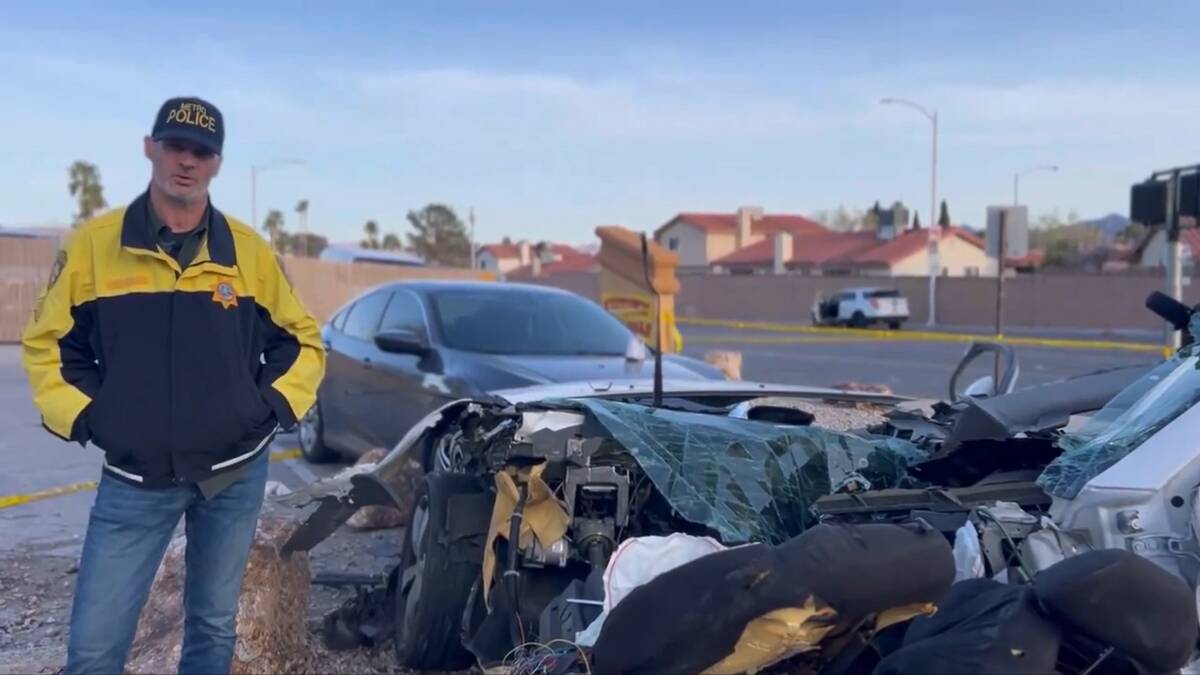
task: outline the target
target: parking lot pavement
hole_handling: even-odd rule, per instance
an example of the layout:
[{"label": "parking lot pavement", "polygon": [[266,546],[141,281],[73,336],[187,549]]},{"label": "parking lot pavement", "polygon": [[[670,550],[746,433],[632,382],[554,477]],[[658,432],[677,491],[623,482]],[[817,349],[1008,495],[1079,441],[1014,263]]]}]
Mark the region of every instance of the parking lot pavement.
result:
[{"label": "parking lot pavement", "polygon": [[[948,395],[948,380],[967,348],[965,343],[880,340],[841,335],[785,334],[735,329],[683,326],[684,354],[698,358],[713,350],[741,351],[743,358],[742,374],[744,379],[778,383],[829,386],[850,382],[888,385],[898,395],[942,398]],[[1020,366],[1018,388],[1125,365],[1153,363],[1161,359],[1151,354],[1121,351],[1014,346]],[[982,356],[963,376],[964,383],[991,373],[993,360]]]}]

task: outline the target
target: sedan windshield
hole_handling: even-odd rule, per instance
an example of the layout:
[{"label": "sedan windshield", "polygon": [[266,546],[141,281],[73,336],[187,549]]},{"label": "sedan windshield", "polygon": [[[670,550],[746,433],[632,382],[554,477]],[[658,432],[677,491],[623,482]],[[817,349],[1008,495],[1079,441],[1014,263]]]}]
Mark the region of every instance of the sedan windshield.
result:
[{"label": "sedan windshield", "polygon": [[1200,347],[1189,347],[1161,364],[1116,396],[1079,431],[1063,437],[1058,443],[1064,452],[1046,467],[1037,482],[1048,494],[1065,499],[1073,499],[1088,482],[1118,462],[1167,425],[1200,401]]},{"label": "sedan windshield", "polygon": [[447,347],[463,351],[513,355],[589,355],[624,356],[633,335],[622,323],[594,303],[572,295],[497,288],[493,290],[445,291],[432,293],[431,303]]}]

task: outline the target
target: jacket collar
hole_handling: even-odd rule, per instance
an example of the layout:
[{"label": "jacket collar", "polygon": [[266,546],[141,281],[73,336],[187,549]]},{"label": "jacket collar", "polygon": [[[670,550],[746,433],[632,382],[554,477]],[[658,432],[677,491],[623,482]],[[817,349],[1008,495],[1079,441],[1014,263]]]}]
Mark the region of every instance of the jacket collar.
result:
[{"label": "jacket collar", "polygon": [[[149,191],[147,190],[134,200],[124,212],[121,236],[121,245],[128,248],[157,252],[159,248],[156,240],[150,237],[149,216]],[[213,207],[210,200],[208,211],[209,215],[208,230],[206,246],[209,258],[214,263],[228,267],[236,267],[236,253],[231,229],[224,215]]]}]

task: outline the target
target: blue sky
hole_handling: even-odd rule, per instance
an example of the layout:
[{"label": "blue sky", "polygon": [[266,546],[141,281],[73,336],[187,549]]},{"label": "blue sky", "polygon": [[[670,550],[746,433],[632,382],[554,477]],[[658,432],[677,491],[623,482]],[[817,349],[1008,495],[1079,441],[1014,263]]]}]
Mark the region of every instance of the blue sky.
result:
[{"label": "blue sky", "polygon": [[250,165],[289,156],[306,162],[260,175],[257,211],[280,207],[293,227],[297,200],[310,199],[310,226],[336,241],[357,239],[367,218],[379,221],[384,231],[405,231],[404,213],[435,200],[477,212],[479,240],[513,236],[586,243],[597,225],[614,223],[649,231],[683,210],[731,211],[743,203],[794,214],[901,199],[928,220],[930,125],[914,111],[878,104],[882,96],[908,97],[940,112],[940,190],[956,221],[982,224],[986,205],[1010,201],[1013,171],[1041,163],[1059,163],[1061,172],[1025,178],[1021,196],[1034,213],[1075,210],[1085,217],[1127,211],[1129,184],[1157,169],[1200,161],[1200,75],[1188,55],[1200,17],[1197,3],[1157,3],[1151,13],[1128,2],[1059,3],[855,2],[839,7],[807,2],[465,3],[440,2],[254,3],[129,3],[115,9],[80,3],[5,3],[0,28],[0,139],[0,224],[67,223],[74,207],[66,190],[66,167],[77,158],[98,164],[110,203],[125,203],[144,188],[149,171],[139,145],[161,100],[176,94],[199,94],[223,109],[228,129],[225,164],[212,192],[219,207],[246,220],[250,218]]}]

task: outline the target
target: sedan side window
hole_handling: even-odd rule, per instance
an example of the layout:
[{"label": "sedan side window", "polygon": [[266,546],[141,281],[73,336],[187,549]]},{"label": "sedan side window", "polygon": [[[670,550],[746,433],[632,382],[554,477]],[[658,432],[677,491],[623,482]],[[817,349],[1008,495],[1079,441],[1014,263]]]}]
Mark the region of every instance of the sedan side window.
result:
[{"label": "sedan side window", "polygon": [[389,293],[380,291],[372,294],[360,300],[352,307],[344,325],[344,333],[351,337],[369,341],[374,337],[386,304],[389,298]]},{"label": "sedan side window", "polygon": [[379,330],[409,330],[418,336],[426,336],[426,330],[425,317],[423,307],[415,295],[407,291],[398,291],[393,294],[385,312]]},{"label": "sedan side window", "polygon": [[339,332],[343,331],[348,316],[352,308],[347,307],[337,314],[331,322],[332,327]]}]

